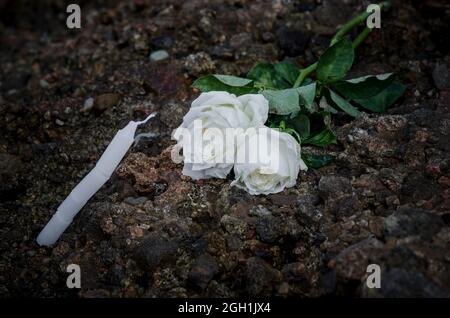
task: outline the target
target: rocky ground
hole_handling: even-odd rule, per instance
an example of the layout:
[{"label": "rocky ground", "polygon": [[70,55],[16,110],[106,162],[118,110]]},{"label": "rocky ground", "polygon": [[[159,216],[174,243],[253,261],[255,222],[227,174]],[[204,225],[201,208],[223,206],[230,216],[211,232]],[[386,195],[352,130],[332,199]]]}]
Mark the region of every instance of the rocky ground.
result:
[{"label": "rocky ground", "polygon": [[[449,5],[446,0],[396,1],[389,13],[382,15],[382,29],[373,34],[358,51],[353,74],[395,72],[408,87],[405,96],[385,114],[366,114],[355,120],[341,115],[333,119],[339,143],[325,150],[338,158],[326,167],[301,173],[296,187],[275,195],[254,197],[229,186],[230,180],[210,180],[195,182],[181,175],[181,166],[170,162],[171,130],[178,126],[197,92],[189,86],[196,77],[214,72],[242,76],[256,61],[289,59],[301,67],[313,62],[326,47],[337,26],[369,4],[361,1],[249,1],[245,0],[199,1],[81,1],[83,22],[80,31],[65,28],[65,5],[59,1],[34,2],[1,0],[0,7],[0,296],[71,297],[128,297],[341,296],[384,297],[401,296],[438,297],[450,295],[450,105]],[[34,239],[69,191],[92,168],[114,134],[131,119],[139,119],[156,110],[159,116],[139,130],[156,132],[156,137],[144,138],[131,150],[113,177],[89,202],[53,248],[39,247]],[[82,290],[71,290],[66,287],[66,266],[74,262],[82,266]],[[365,284],[367,264],[378,263],[382,270],[382,289],[368,289]],[[163,49],[169,57],[154,62],[149,55]]]}]

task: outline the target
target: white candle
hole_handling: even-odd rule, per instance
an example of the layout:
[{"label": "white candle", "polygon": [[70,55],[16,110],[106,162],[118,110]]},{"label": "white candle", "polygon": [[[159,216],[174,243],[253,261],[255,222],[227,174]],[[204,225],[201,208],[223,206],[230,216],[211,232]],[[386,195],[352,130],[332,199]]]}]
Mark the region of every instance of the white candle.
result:
[{"label": "white candle", "polygon": [[96,165],[81,181],[71,192],[67,198],[61,203],[56,212],[41,232],[37,238],[38,245],[52,245],[58,240],[60,236],[71,223],[75,216],[87,202],[102,186],[110,177],[134,141],[134,137],[137,126],[146,122],[157,114],[152,112],[144,121],[137,122],[133,121],[129,122],[127,126],[118,131],[100,158]]}]

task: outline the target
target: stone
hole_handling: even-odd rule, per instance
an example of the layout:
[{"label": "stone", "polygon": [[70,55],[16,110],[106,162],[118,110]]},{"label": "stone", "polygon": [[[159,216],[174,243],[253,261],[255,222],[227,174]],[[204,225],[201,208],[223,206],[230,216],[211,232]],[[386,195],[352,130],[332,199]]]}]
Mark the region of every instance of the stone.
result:
[{"label": "stone", "polygon": [[415,236],[417,235],[425,239],[429,239],[441,229],[444,225],[443,221],[438,216],[427,213],[423,210],[419,209],[403,209],[393,213],[385,219],[384,226],[384,235],[388,238],[401,238],[409,236]]},{"label": "stone", "polygon": [[245,278],[246,282],[245,286],[247,293],[251,296],[266,296],[270,295],[275,287],[280,283],[281,279],[281,273],[275,269],[271,267],[268,263],[257,257],[252,257],[246,260]]},{"label": "stone", "polygon": [[383,247],[383,243],[374,237],[370,237],[350,246],[341,251],[337,256],[328,263],[328,266],[336,271],[336,275],[339,279],[347,281],[350,280],[354,280],[358,281],[364,277],[369,261],[373,260]]},{"label": "stone", "polygon": [[324,199],[332,198],[336,198],[342,195],[342,194],[346,194],[351,193],[352,189],[350,181],[346,178],[343,177],[330,175],[331,176],[324,176],[320,179],[318,189],[319,187],[319,192],[320,196]]},{"label": "stone", "polygon": [[189,74],[195,77],[198,77],[214,71],[215,67],[215,63],[207,53],[203,52],[197,52],[187,56],[184,62],[184,67]]},{"label": "stone", "polygon": [[147,201],[147,197],[141,196],[143,197],[128,197],[124,199],[124,202],[131,205],[136,206],[140,205],[146,202]]},{"label": "stone", "polygon": [[90,97],[84,101],[83,106],[80,111],[81,112],[88,112],[93,109],[94,103],[94,98]]},{"label": "stone", "polygon": [[111,93],[108,93],[100,95],[95,99],[94,108],[94,109],[100,112],[106,111],[105,110],[117,105],[120,101],[121,97],[119,94]]},{"label": "stone", "polygon": [[149,57],[152,62],[160,61],[168,58],[169,56],[168,52],[164,50],[159,50],[151,53]]},{"label": "stone", "polygon": [[201,289],[205,289],[211,280],[217,273],[219,269],[218,265],[216,261],[213,257],[208,254],[203,254],[197,258],[189,273],[188,278],[189,282],[193,285]]},{"label": "stone", "polygon": [[177,252],[178,245],[174,241],[167,238],[160,232],[154,231],[144,237],[142,241],[136,250],[136,255],[137,259],[147,266],[152,269],[157,266],[164,263],[164,264],[173,261]]},{"label": "stone", "polygon": [[229,215],[223,215],[220,221],[221,224],[225,229],[228,233],[233,234],[240,237],[244,237],[248,229],[248,224],[244,221],[243,220],[233,216]]},{"label": "stone", "polygon": [[275,217],[271,215],[261,215],[256,222],[256,231],[259,237],[262,242],[271,243],[275,243],[281,236],[285,234],[285,228],[283,220],[279,217]]}]

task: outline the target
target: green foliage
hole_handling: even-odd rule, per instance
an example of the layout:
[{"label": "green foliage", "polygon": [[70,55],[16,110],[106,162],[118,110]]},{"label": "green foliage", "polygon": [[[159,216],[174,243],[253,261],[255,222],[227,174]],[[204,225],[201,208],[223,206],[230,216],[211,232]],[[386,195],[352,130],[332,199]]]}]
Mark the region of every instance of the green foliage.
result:
[{"label": "green foliage", "polygon": [[284,61],[274,65],[275,72],[279,75],[292,86],[297,78],[300,72],[298,68],[299,67],[297,67],[291,63],[286,61]]},{"label": "green foliage", "polygon": [[329,90],[331,100],[341,109],[345,112],[351,116],[356,117],[359,115],[359,111],[346,100],[331,90]]},{"label": "green foliage", "polygon": [[337,82],[334,86],[336,90],[348,99],[365,99],[374,96],[378,94],[389,86],[393,82],[394,78],[393,73],[386,73],[388,74],[375,75],[377,76],[372,75],[356,78],[344,81]]},{"label": "green foliage", "polygon": [[330,47],[320,56],[317,67],[317,78],[320,82],[325,83],[332,83],[342,79],[351,67],[353,63],[354,57],[354,51],[352,43],[349,39],[345,38],[340,40],[336,43]]},{"label": "green foliage", "polygon": [[269,111],[276,114],[282,115],[286,115],[300,110],[299,99],[299,95],[297,89],[291,88],[290,89],[278,90],[264,90],[261,92],[264,96],[269,102]]},{"label": "green foliage", "polygon": [[383,112],[389,108],[392,105],[403,95],[406,88],[405,86],[397,82],[393,82],[392,84],[383,90],[378,94],[374,96],[363,99],[355,99],[355,102],[367,109],[374,112]]},{"label": "green foliage", "polygon": [[305,153],[302,153],[302,158],[305,163],[308,167],[316,169],[324,166],[328,164],[334,160],[334,156],[326,154],[322,155],[317,155]]},{"label": "green foliage", "polygon": [[294,117],[287,120],[287,122],[288,126],[295,130],[299,135],[301,139],[302,140],[308,138],[310,134],[310,122],[309,117],[303,114],[298,114],[298,115]]},{"label": "green foliage", "polygon": [[[256,87],[264,89],[285,89],[293,87],[288,81],[283,78],[282,74],[276,71],[275,67],[272,63],[266,62],[262,62],[255,65],[247,74],[247,78],[252,79],[254,82]],[[284,76],[288,75],[283,73]]]},{"label": "green foliage", "polygon": [[328,127],[319,133],[303,141],[304,144],[309,144],[321,147],[324,147],[330,144],[336,144],[337,142],[336,137],[332,130]]},{"label": "green foliage", "polygon": [[316,94],[316,84],[315,82],[311,83],[311,84],[303,86],[297,88],[298,93],[300,97],[301,104],[305,106],[307,110],[311,110]]},{"label": "green foliage", "polygon": [[225,91],[234,94],[238,95],[242,95],[252,93],[256,93],[258,90],[252,85],[252,80],[235,77],[231,76],[217,75],[208,75],[198,79],[194,82],[192,86],[204,92],[215,91]]}]

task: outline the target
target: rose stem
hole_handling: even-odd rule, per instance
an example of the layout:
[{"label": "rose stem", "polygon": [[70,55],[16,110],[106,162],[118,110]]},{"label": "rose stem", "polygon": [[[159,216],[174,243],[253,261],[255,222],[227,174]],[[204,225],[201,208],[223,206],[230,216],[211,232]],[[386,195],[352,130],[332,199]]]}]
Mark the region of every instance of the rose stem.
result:
[{"label": "rose stem", "polygon": [[[348,21],[333,37],[331,41],[330,46],[331,46],[341,39],[347,33],[356,26],[365,21],[372,12],[364,12]],[[293,87],[295,88],[299,87],[304,80],[308,75],[316,70],[318,62],[316,62],[301,70],[299,75],[296,80]],[[366,27],[362,32],[358,34],[358,35],[353,42],[353,48],[356,49],[365,39],[371,32],[373,30]],[[386,7],[390,4],[388,0],[385,2],[379,4],[380,8]]]}]

